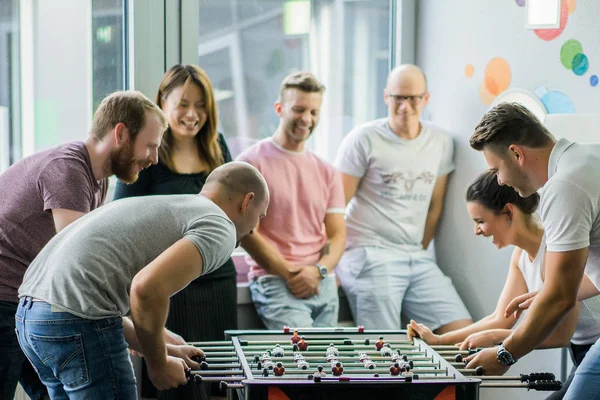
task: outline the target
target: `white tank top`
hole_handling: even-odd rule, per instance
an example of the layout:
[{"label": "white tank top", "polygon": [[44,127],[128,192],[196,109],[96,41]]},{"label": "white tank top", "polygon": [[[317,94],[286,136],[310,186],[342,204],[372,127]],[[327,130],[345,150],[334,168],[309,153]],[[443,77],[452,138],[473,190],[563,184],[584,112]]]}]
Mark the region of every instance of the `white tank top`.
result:
[{"label": "white tank top", "polygon": [[[572,338],[571,342],[577,345],[592,344],[596,342],[600,336],[600,295],[581,301],[581,306],[578,323]],[[523,251],[519,260],[518,266],[522,273],[527,285],[529,291],[540,291],[543,285],[542,272],[543,259],[546,248],[545,235],[543,235],[541,243],[537,253],[533,261],[530,261],[528,253]]]}]

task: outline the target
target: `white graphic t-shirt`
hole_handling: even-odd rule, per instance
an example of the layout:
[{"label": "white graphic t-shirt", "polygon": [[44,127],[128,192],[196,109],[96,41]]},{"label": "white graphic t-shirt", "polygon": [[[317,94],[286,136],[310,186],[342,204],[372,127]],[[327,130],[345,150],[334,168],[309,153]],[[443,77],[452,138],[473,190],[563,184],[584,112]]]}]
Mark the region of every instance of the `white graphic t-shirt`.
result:
[{"label": "white graphic t-shirt", "polygon": [[422,128],[418,137],[413,140],[402,139],[392,132],[385,117],[362,125],[352,130],[343,141],[338,153],[335,164],[342,173],[362,178],[355,195],[348,204],[346,211],[347,237],[346,248],[365,246],[391,247],[408,251],[420,251],[430,201],[437,178],[446,175],[454,170],[453,154],[454,150],[452,137],[444,130],[426,121],[421,122]]}]

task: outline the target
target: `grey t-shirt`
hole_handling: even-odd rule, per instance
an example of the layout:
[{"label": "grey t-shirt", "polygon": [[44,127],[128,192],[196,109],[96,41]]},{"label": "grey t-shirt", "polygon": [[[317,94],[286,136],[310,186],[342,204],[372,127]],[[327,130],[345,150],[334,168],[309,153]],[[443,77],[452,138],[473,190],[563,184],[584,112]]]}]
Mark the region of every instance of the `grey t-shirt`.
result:
[{"label": "grey t-shirt", "polygon": [[221,266],[231,256],[236,244],[236,232],[234,224],[214,202],[202,195],[169,195],[128,198],[116,201],[87,214],[57,234],[44,248],[29,266],[19,289],[19,297],[30,296],[47,302],[82,318],[95,319],[126,315],[130,312],[129,291],[133,277],[166,249],[182,238],[187,238],[197,246],[203,261],[202,275],[207,274]]}]

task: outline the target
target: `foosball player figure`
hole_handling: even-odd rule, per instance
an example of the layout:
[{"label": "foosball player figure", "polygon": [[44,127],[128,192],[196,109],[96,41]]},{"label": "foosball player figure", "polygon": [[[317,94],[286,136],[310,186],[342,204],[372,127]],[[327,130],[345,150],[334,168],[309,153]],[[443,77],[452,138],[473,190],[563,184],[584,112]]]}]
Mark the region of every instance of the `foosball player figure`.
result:
[{"label": "foosball player figure", "polygon": [[274,348],[271,353],[273,357],[284,357],[285,355],[283,348],[281,348],[279,344],[276,344]]},{"label": "foosball player figure", "polygon": [[317,368],[317,372],[313,374],[313,378],[315,382],[320,382],[321,380],[321,378],[325,378],[326,377],[326,373],[323,371],[323,367],[322,365],[318,365]]},{"label": "foosball player figure", "polygon": [[273,369],[273,372],[275,376],[283,376],[284,372],[285,372],[285,368],[284,368],[282,363],[280,362],[279,361]]},{"label": "foosball player figure", "polygon": [[364,363],[365,359],[366,360],[371,358],[365,353],[360,353],[359,356],[359,361],[362,363]]},{"label": "foosball player figure", "polygon": [[292,344],[297,344],[301,339],[297,330],[295,330],[292,337],[291,336],[290,340]]},{"label": "foosball player figure", "polygon": [[332,342],[327,349],[326,354],[328,356],[333,354],[333,355],[337,356],[339,355],[339,351],[338,350],[334,345]]},{"label": "foosball player figure", "polygon": [[382,350],[381,349],[384,345],[383,336],[379,336],[379,338],[377,342],[376,341],[375,346],[377,350],[378,351]]},{"label": "foosball player figure", "polygon": [[390,368],[390,372],[392,376],[397,376],[401,373],[401,369],[398,363],[394,363]]},{"label": "foosball player figure", "polygon": [[305,338],[306,337],[302,336],[299,343],[297,343],[298,349],[301,351],[306,351],[308,348],[308,344],[305,340]]},{"label": "foosball player figure", "polygon": [[383,346],[380,350],[381,356],[384,357],[390,357],[393,353],[392,349],[388,346],[390,345],[386,343],[385,342]]},{"label": "foosball player figure", "polygon": [[332,369],[332,372],[334,376],[341,376],[343,372],[343,367],[341,363],[341,362],[338,361]]},{"label": "foosball player figure", "polygon": [[400,352],[398,350],[394,352],[391,357],[392,362],[403,361],[408,361],[408,356],[405,354],[400,354]]},{"label": "foosball player figure", "polygon": [[367,369],[375,369],[377,364],[370,359],[366,359],[363,363],[364,367]]},{"label": "foosball player figure", "polygon": [[307,370],[310,366],[308,362],[305,360],[303,359],[297,362],[297,368],[301,369],[302,370]]},{"label": "foosball player figure", "polygon": [[269,360],[265,360],[262,364],[263,368],[266,369],[272,370],[274,368],[275,364],[272,360],[268,359]]},{"label": "foosball player figure", "polygon": [[411,366],[412,361],[411,359],[411,362],[405,362],[405,361],[394,363],[397,364],[398,364],[402,372],[407,372],[411,370],[412,368],[412,364]]}]

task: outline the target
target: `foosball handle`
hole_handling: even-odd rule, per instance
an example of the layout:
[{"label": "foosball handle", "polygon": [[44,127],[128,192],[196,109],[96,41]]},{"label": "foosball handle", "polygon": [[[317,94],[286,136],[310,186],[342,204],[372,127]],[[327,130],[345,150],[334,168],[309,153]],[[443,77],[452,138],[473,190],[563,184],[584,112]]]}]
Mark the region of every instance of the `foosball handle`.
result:
[{"label": "foosball handle", "polygon": [[196,384],[201,383],[202,379],[202,377],[201,376],[196,374],[192,375],[190,367],[185,370],[186,379],[191,380]]},{"label": "foosball handle", "polygon": [[191,360],[195,362],[200,363],[207,360],[205,355],[196,355],[191,357]]},{"label": "foosball handle", "polygon": [[521,374],[520,377],[521,382],[538,381],[551,381],[555,380],[555,375],[552,373],[532,373],[530,374]]},{"label": "foosball handle", "polygon": [[528,382],[528,390],[532,389],[539,391],[559,391],[562,387],[562,382],[555,380],[541,380],[537,381],[532,381]]}]

